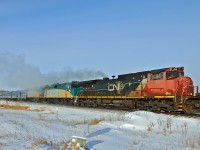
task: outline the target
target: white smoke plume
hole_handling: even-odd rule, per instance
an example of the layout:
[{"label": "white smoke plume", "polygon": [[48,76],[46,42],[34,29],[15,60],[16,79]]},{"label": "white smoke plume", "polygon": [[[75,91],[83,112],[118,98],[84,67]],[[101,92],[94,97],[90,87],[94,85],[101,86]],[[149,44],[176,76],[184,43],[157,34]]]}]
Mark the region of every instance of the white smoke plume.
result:
[{"label": "white smoke plume", "polygon": [[9,53],[0,53],[0,90],[11,89],[20,89],[33,88],[47,85],[57,83],[62,83],[69,82],[74,80],[79,81],[102,78],[104,76],[106,76],[103,72],[89,69],[85,69],[75,70],[71,68],[67,68],[60,72],[53,72],[46,74],[41,73],[41,72],[38,67],[34,66],[35,65],[27,64],[25,61],[25,56],[23,55],[16,55]]}]

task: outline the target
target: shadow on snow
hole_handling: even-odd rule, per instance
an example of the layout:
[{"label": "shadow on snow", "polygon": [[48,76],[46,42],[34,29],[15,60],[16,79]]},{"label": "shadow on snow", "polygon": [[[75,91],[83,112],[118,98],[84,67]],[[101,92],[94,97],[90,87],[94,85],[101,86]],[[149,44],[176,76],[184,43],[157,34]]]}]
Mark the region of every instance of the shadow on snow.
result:
[{"label": "shadow on snow", "polygon": [[[107,133],[112,129],[110,128],[103,128],[105,129],[98,130],[88,135],[87,138],[90,138],[100,135]],[[105,142],[101,140],[93,140],[88,142],[87,141],[87,145],[86,143],[88,149],[90,149],[94,146],[98,144]]]}]

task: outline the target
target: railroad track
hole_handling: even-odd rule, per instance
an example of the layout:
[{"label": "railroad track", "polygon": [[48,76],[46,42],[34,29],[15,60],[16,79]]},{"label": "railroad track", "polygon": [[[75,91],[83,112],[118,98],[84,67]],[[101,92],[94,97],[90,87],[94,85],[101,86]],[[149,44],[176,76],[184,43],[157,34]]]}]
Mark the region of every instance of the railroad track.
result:
[{"label": "railroad track", "polygon": [[193,113],[195,114],[191,113],[184,113],[170,112],[154,112],[158,114],[163,114],[177,116],[182,116],[192,118],[200,118],[200,114]]}]

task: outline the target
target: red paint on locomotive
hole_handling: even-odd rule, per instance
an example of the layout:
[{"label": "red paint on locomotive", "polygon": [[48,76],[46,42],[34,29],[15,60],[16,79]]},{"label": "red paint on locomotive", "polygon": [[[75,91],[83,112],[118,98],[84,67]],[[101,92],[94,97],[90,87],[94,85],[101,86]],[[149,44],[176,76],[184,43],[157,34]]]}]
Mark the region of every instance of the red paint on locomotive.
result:
[{"label": "red paint on locomotive", "polygon": [[147,83],[145,87],[144,88],[143,96],[147,97],[160,96],[183,96],[185,97],[194,95],[194,88],[192,79],[189,77],[184,76],[184,67],[181,67],[177,68],[170,68],[166,69],[164,72],[152,72],[148,73]]}]

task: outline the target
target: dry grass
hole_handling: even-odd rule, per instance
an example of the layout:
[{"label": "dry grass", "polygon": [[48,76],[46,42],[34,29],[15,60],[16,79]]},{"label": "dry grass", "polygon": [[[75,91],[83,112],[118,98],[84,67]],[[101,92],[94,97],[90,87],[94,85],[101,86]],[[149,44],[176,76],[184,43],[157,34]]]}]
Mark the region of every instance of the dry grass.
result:
[{"label": "dry grass", "polygon": [[200,135],[199,137],[195,136],[193,138],[185,139],[184,143],[185,145],[194,149],[196,148],[200,148]]},{"label": "dry grass", "polygon": [[2,107],[6,109],[19,110],[27,110],[30,108],[28,106],[14,105],[4,104],[0,104],[0,107]]},{"label": "dry grass", "polygon": [[173,123],[171,118],[161,119],[163,118],[159,118],[157,119],[158,133],[160,134],[164,134],[162,135],[166,136],[170,134],[172,134],[172,125]]},{"label": "dry grass", "polygon": [[86,124],[90,126],[92,125],[96,125],[103,121],[124,121],[125,119],[125,114],[120,114],[116,116],[112,115],[104,116],[99,117],[101,118],[97,118],[90,120],[77,120],[73,122],[73,125],[82,125]]},{"label": "dry grass", "polygon": [[150,132],[153,130],[151,127],[147,127],[147,131]]},{"label": "dry grass", "polygon": [[18,110],[24,110],[34,112],[39,112],[44,111],[48,108],[44,107],[39,108],[35,109],[32,109],[28,106],[23,106],[18,104],[14,105],[4,104],[0,104],[0,107],[7,109]]},{"label": "dry grass", "polygon": [[74,120],[76,121],[72,121],[72,125],[83,125],[88,123],[88,121],[86,120]]},{"label": "dry grass", "polygon": [[154,129],[152,128],[156,125],[152,122],[150,122],[147,126],[147,131],[150,132]]},{"label": "dry grass", "polygon": [[[9,133],[5,133],[0,135],[0,139],[8,139],[13,138],[14,139],[18,138],[17,134],[15,133],[7,132]],[[0,148],[1,150],[1,146]]]},{"label": "dry grass", "polygon": [[47,140],[43,139],[39,139],[37,140],[33,143],[32,144],[33,147],[36,147],[42,145],[50,145],[50,144]]},{"label": "dry grass", "polygon": [[80,144],[75,141],[72,140],[71,142],[69,141],[63,142],[65,141],[61,141],[61,143],[55,146],[52,142],[53,141],[48,142],[46,139],[42,138],[35,141],[35,142],[31,144],[32,146],[32,148],[40,147],[41,146],[46,145],[50,146],[50,149],[53,150],[82,150],[81,146],[80,145]]},{"label": "dry grass", "polygon": [[4,139],[10,137],[12,135],[8,134],[1,134],[0,137],[0,139]]},{"label": "dry grass", "polygon": [[101,119],[94,118],[96,119],[88,120],[79,120],[73,121],[73,123],[71,124],[76,125],[87,125],[85,124],[90,125],[96,125],[105,120],[105,118],[99,118]]},{"label": "dry grass", "polygon": [[46,110],[48,108],[44,107],[40,107],[42,108],[33,109],[29,109],[29,111],[37,112],[41,112]]},{"label": "dry grass", "polygon": [[90,121],[89,120],[88,125],[96,125],[100,123],[101,121],[105,121],[101,119],[94,119]]},{"label": "dry grass", "polygon": [[5,145],[6,144],[0,143],[0,148],[4,147]]}]

